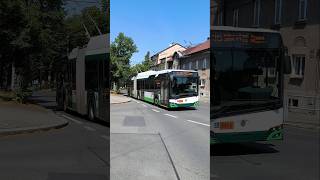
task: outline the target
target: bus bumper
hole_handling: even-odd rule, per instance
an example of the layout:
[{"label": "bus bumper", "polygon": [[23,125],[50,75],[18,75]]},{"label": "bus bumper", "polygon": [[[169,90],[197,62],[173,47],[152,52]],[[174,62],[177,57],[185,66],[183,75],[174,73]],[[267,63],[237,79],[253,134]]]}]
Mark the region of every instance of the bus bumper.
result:
[{"label": "bus bumper", "polygon": [[197,108],[199,106],[199,102],[197,101],[198,102],[191,103],[187,103],[179,104],[170,102],[169,107],[172,108],[187,107],[192,107]]},{"label": "bus bumper", "polygon": [[230,133],[215,133],[211,131],[210,134],[210,144],[232,143],[250,142],[263,141],[282,140],[283,138],[283,127],[282,125],[280,126],[274,127],[270,129],[267,131],[258,131],[250,132]]}]

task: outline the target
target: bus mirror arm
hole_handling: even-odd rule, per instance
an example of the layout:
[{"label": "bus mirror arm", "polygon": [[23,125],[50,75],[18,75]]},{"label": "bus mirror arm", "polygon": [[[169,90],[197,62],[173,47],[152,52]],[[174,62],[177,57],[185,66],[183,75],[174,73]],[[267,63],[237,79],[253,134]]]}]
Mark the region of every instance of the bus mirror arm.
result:
[{"label": "bus mirror arm", "polygon": [[291,61],[290,56],[285,56],[284,61],[284,74],[291,74],[291,70],[292,66],[291,65]]}]

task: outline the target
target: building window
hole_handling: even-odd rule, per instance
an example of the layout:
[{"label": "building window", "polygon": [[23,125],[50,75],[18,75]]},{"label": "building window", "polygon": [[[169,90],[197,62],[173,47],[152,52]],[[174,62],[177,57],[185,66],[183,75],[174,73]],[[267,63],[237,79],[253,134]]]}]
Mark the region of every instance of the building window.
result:
[{"label": "building window", "polygon": [[293,71],[293,75],[296,77],[302,77],[304,76],[305,66],[305,55],[293,55],[292,61]]},{"label": "building window", "polygon": [[238,21],[239,13],[239,9],[234,9],[233,12],[233,25],[234,27],[238,27]]},{"label": "building window", "polygon": [[217,4],[214,4],[213,7],[213,22],[214,20],[213,24],[216,25],[223,25],[223,13],[221,5]]},{"label": "building window", "polygon": [[279,24],[281,23],[282,9],[282,0],[275,0],[275,24]]},{"label": "building window", "polygon": [[195,69],[198,70],[199,68],[199,61],[197,59],[196,62]]},{"label": "building window", "polygon": [[276,77],[276,69],[274,68],[268,68],[268,77]]},{"label": "building window", "polygon": [[206,69],[207,65],[207,60],[208,59],[204,58],[202,63],[203,63],[202,67],[203,65],[202,69]]},{"label": "building window", "polygon": [[206,80],[205,79],[201,79],[200,82],[200,87],[204,87],[206,82]]},{"label": "building window", "polygon": [[301,20],[306,20],[307,8],[307,0],[299,0],[299,14],[298,19]]},{"label": "building window", "polygon": [[192,68],[192,62],[190,60],[189,64],[189,68],[187,69],[191,70]]},{"label": "building window", "polygon": [[295,99],[289,98],[289,104],[288,102],[290,108],[291,107],[298,107],[299,106],[299,102],[298,99]]},{"label": "building window", "polygon": [[260,0],[254,0],[254,14],[253,19],[254,17],[253,21],[253,25],[255,26],[259,26],[260,20]]},{"label": "building window", "polygon": [[192,64],[192,69],[195,70],[196,70],[196,61],[193,61]]}]

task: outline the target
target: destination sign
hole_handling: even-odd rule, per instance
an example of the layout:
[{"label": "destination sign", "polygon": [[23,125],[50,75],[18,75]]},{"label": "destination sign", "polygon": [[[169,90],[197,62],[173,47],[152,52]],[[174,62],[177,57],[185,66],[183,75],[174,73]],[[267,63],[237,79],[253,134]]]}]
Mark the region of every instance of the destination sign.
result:
[{"label": "destination sign", "polygon": [[198,74],[195,72],[181,71],[176,71],[172,73],[174,74],[173,75],[177,76],[190,77],[196,76]]},{"label": "destination sign", "polygon": [[273,33],[248,32],[226,31],[212,31],[211,34],[211,39],[212,47],[240,47],[238,48],[245,47],[270,48],[279,48],[280,44],[280,38],[279,34]]}]

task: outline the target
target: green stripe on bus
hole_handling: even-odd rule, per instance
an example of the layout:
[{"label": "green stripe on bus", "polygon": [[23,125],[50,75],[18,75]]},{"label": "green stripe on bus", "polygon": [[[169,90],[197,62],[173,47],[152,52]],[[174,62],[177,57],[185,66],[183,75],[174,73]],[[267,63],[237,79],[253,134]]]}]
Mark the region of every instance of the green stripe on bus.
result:
[{"label": "green stripe on bus", "polygon": [[186,107],[198,107],[198,103],[199,105],[198,100],[197,102],[191,103],[180,104],[174,103],[170,103],[169,106],[171,108]]},{"label": "green stripe on bus", "polygon": [[148,102],[154,103],[154,99],[149,97],[144,97],[144,100]]},{"label": "green stripe on bus", "polygon": [[283,129],[274,129],[276,130],[262,131],[249,132],[231,133],[221,133],[215,134],[215,136],[214,138],[210,138],[210,142],[211,144],[222,143],[229,143],[246,142],[265,141],[278,140],[282,140],[283,138]]}]

